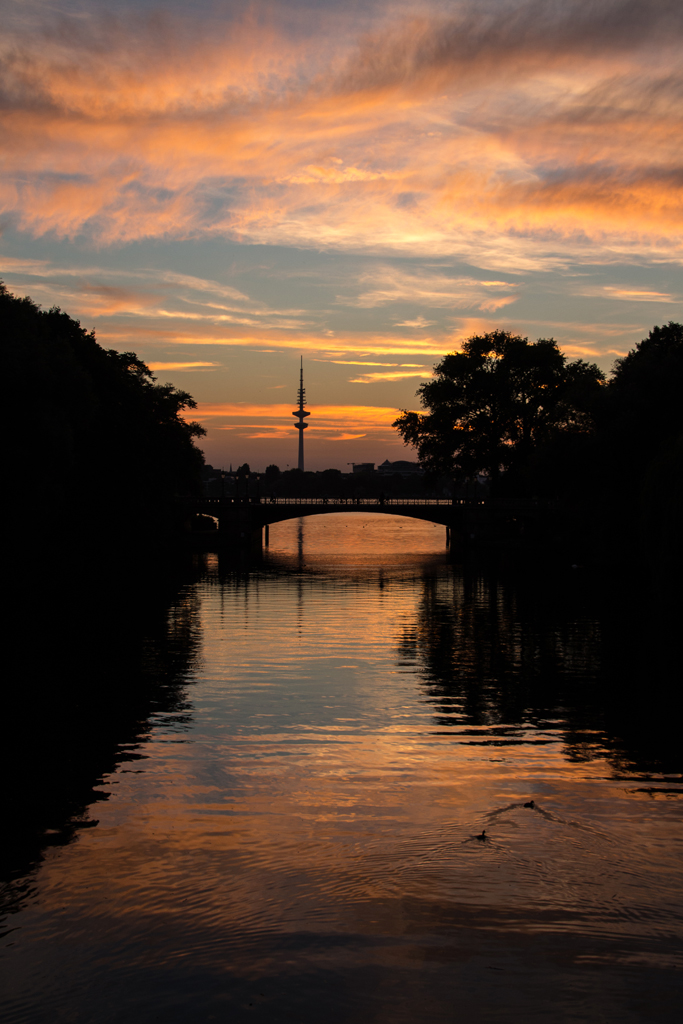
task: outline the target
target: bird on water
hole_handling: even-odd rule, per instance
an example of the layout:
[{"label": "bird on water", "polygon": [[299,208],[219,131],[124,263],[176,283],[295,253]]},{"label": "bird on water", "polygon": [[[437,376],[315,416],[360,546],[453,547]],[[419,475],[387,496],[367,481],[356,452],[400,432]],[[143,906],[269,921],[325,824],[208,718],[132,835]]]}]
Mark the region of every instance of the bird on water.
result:
[{"label": "bird on water", "polygon": [[483,842],[487,840],[486,831],[484,830],[483,829],[482,833],[477,835],[476,839]]},{"label": "bird on water", "polygon": [[525,803],[523,807],[533,809],[535,808],[535,803],[533,799],[530,801]]}]

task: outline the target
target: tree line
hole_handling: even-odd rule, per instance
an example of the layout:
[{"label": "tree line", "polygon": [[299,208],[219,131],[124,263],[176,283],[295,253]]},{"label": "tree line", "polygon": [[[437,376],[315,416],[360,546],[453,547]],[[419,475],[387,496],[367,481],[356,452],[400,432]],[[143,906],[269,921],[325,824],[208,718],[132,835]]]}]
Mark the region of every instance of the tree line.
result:
[{"label": "tree line", "polygon": [[[683,326],[674,322],[658,327],[617,363],[608,379],[594,363],[567,359],[554,339],[530,340],[501,330],[468,338],[460,351],[446,355],[418,391],[423,411],[403,411],[394,424],[406,444],[414,447],[429,488],[448,480],[455,494],[482,475],[493,500],[534,499],[556,509],[557,529],[592,551],[683,565],[679,525],[683,508],[683,429],[679,412],[683,382]],[[56,306],[44,312],[29,298],[16,298],[0,283],[0,336],[8,416],[3,456],[9,536],[107,536],[112,544],[172,534],[178,527],[178,497],[200,494],[203,457],[195,442],[204,429],[184,417],[196,404],[188,393],[159,382],[135,353],[105,349],[81,325]],[[295,488],[317,493],[321,486],[334,493],[404,490],[409,484],[399,480],[344,480],[335,470],[322,474],[281,473],[272,465],[262,478],[264,493],[287,494]]]},{"label": "tree line", "polygon": [[177,527],[177,496],[200,494],[203,456],[194,441],[205,432],[199,424],[186,421],[182,413],[196,405],[190,394],[159,382],[135,353],[105,349],[81,325],[56,306],[44,312],[29,298],[16,298],[0,283],[0,339],[8,416],[3,457],[7,499],[5,505],[9,535],[51,543],[58,537],[75,540],[98,534],[100,551],[132,543],[143,544],[172,533]]},{"label": "tree line", "polygon": [[655,328],[623,358],[617,360],[609,379],[593,362],[567,360],[554,339],[530,340],[501,330],[468,338],[459,352],[448,354],[434,369],[434,376],[417,390],[424,411],[403,411],[394,424],[406,444],[413,446],[421,464],[430,475],[449,475],[457,488],[481,473],[487,478],[492,500],[535,499],[558,507],[558,527],[595,552],[645,558],[651,562],[667,559],[683,564],[680,524],[683,511],[683,427],[680,414],[683,379],[683,326],[672,322]]}]

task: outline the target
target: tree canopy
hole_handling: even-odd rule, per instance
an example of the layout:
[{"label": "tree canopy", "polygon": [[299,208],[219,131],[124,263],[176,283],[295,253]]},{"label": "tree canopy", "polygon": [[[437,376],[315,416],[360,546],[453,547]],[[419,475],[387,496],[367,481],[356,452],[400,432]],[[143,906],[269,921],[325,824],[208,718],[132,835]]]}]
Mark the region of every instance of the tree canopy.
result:
[{"label": "tree canopy", "polygon": [[416,448],[420,463],[428,472],[452,475],[457,479],[470,479],[482,471],[496,481],[501,471],[514,469],[527,461],[538,448],[559,433],[583,434],[592,428],[592,412],[596,397],[604,381],[604,375],[596,365],[579,360],[568,363],[554,339],[540,339],[533,344],[526,338],[500,330],[467,338],[461,351],[447,355],[434,369],[434,378],[422,384],[417,393],[427,413],[404,411],[393,424],[406,442]]},{"label": "tree canopy", "polygon": [[[44,530],[47,521],[96,521],[101,529],[110,527],[122,535],[130,529],[162,528],[177,495],[199,493],[202,454],[193,441],[205,432],[199,424],[186,421],[181,414],[196,404],[190,395],[167,384],[158,384],[148,367],[134,353],[106,350],[80,324],[58,308],[42,311],[31,299],[14,297],[0,284],[1,355],[12,434],[3,452],[5,483],[13,497],[16,519],[35,516]],[[44,497],[45,509],[39,510],[34,498],[37,493]]]},{"label": "tree canopy", "polygon": [[680,407],[683,382],[683,325],[671,322],[663,327],[655,326],[646,338],[625,356],[616,362],[608,391],[608,402],[605,409],[604,423],[610,433],[629,434],[628,457],[631,462],[641,464],[658,455],[683,435]]},{"label": "tree canopy", "polygon": [[683,391],[683,324],[671,322],[656,327],[624,357],[616,362],[598,424],[599,455],[604,479],[604,502],[610,525],[611,541],[623,550],[629,550],[635,537],[651,564],[683,567],[683,537],[680,526],[683,515],[683,422],[681,418],[681,395]]}]

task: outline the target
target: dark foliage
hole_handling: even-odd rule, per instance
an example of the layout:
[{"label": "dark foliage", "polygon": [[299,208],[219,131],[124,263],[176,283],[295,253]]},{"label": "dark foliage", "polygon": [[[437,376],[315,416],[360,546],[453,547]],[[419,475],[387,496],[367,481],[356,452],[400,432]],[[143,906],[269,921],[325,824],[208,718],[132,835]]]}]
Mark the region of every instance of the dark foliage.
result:
[{"label": "dark foliage", "polygon": [[432,474],[451,474],[458,480],[471,479],[483,471],[495,482],[501,473],[524,473],[538,451],[560,436],[580,437],[591,431],[593,408],[605,377],[597,366],[580,361],[568,363],[553,339],[540,339],[534,343],[503,330],[466,340],[461,352],[449,354],[435,368],[435,377],[421,386],[418,393],[427,413],[404,412],[394,423],[405,442],[415,446],[421,465]]},{"label": "dark foliage", "polygon": [[18,529],[35,528],[44,540],[50,533],[84,535],[93,530],[125,541],[133,537],[160,535],[173,527],[175,497],[199,493],[202,455],[193,440],[205,432],[198,424],[185,422],[180,413],[196,405],[190,395],[167,384],[157,384],[151,372],[134,353],[106,350],[73,319],[56,307],[44,312],[28,298],[15,298],[0,284],[0,314],[3,373],[12,427],[5,446],[3,475],[10,495],[11,525]]},{"label": "dark foliage", "polygon": [[683,391],[683,325],[672,322],[665,326],[656,326],[642,342],[616,363],[598,426],[604,479],[604,515],[614,547],[633,552],[641,551],[653,565],[683,565],[683,548],[680,525],[683,514],[683,422],[681,418],[681,395]]},{"label": "dark foliage", "polygon": [[661,594],[683,568],[683,426],[680,409],[683,386],[683,326],[674,322],[656,328],[625,357],[618,360],[608,384],[597,367],[582,361],[567,362],[554,341],[541,339],[534,344],[502,331],[468,339],[460,353],[449,354],[435,369],[435,377],[417,391],[427,413],[404,412],[394,424],[407,443],[414,445],[424,469],[463,478],[484,471],[494,483],[493,497],[553,500],[552,526],[555,537],[588,556],[609,562],[623,560],[648,566],[655,575]]},{"label": "dark foliage", "polygon": [[[600,428],[610,440],[614,440],[612,456],[616,459],[620,449],[622,458],[618,464],[619,476],[632,476],[634,470],[639,474],[654,461],[666,460],[683,436],[683,424],[681,420],[681,388],[683,384],[683,325],[671,322],[666,326],[653,328],[648,337],[616,363]],[[631,473],[623,473],[626,466],[630,467]]]}]

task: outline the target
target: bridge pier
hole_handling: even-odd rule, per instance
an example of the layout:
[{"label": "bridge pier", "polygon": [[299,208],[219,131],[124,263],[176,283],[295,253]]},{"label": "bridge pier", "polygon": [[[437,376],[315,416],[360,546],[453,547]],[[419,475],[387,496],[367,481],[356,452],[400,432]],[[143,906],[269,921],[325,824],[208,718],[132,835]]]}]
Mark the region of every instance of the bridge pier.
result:
[{"label": "bridge pier", "polygon": [[247,523],[231,524],[225,529],[219,529],[218,537],[221,547],[228,548],[239,553],[257,556],[262,553],[263,545],[263,527],[259,525],[254,525]]},{"label": "bridge pier", "polygon": [[263,526],[260,517],[255,517],[249,505],[230,502],[221,502],[214,514],[218,520],[217,543],[224,550],[231,550],[239,554],[248,554],[252,556],[261,555],[263,543]]}]

